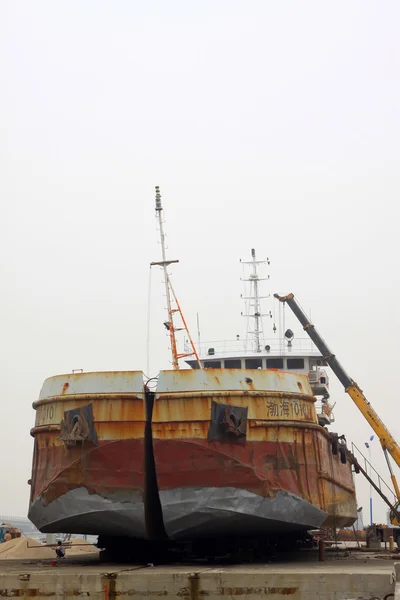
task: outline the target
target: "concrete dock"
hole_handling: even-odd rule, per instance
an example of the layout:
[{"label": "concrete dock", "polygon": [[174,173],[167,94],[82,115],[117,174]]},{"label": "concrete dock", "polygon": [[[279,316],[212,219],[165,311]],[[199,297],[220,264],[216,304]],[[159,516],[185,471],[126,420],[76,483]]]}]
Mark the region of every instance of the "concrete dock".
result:
[{"label": "concrete dock", "polygon": [[395,598],[394,559],[377,558],[360,553],[349,556],[329,555],[326,562],[318,563],[316,557],[298,557],[261,564],[237,565],[185,565],[153,566],[103,564],[92,559],[87,561],[65,560],[52,567],[49,561],[34,563],[10,561],[0,561],[0,598],[44,597],[49,600],[71,597],[84,597],[102,600],[112,600],[117,597],[156,599],[165,597],[186,600],[211,600],[223,598],[246,600],[253,600],[266,597],[270,600],[323,600],[387,600]]}]

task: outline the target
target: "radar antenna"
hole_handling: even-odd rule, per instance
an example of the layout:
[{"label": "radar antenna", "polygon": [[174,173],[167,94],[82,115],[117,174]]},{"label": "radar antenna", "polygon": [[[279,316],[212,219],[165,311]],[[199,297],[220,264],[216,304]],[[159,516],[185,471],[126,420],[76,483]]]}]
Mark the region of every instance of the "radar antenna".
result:
[{"label": "radar antenna", "polygon": [[[176,295],[173,288],[168,271],[168,266],[173,263],[178,263],[180,260],[167,260],[165,246],[165,235],[163,225],[163,221],[160,189],[157,185],[155,188],[156,198],[156,205],[155,209],[159,225],[162,251],[162,260],[157,262],[150,263],[150,266],[161,266],[164,273],[164,279],[167,302],[167,306],[168,320],[163,323],[169,333],[171,348],[173,369],[179,369],[179,359],[194,355],[200,369],[201,365],[198,354],[192,339]],[[183,353],[178,353],[175,332],[184,330],[186,332],[190,345],[191,350]],[[175,313],[179,313],[183,326],[176,328],[174,322],[174,317]],[[174,301],[174,307],[172,301]]]}]

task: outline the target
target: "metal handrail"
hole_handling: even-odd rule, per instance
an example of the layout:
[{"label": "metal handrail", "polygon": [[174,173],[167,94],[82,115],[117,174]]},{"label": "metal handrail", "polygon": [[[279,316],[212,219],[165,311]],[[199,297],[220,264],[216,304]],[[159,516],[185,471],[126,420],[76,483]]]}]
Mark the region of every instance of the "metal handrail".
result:
[{"label": "metal handrail", "polygon": [[387,489],[394,497],[397,500],[396,494],[379,474],[377,471],[363,453],[356,445],[356,444],[352,442],[352,452],[354,455],[354,447],[360,455],[361,455],[364,460],[366,466],[368,464],[370,468],[374,471],[378,478],[379,488],[381,489],[380,481],[381,482],[382,482]]},{"label": "metal handrail", "polygon": [[[283,338],[264,339],[261,352],[256,352],[252,347],[251,339],[247,341],[243,339],[235,340],[213,340],[195,344],[198,351],[202,356],[208,356],[213,357],[213,354],[208,354],[209,349],[214,349],[216,355],[228,352],[233,355],[251,355],[266,356],[278,353],[285,356],[295,355],[298,353],[310,355],[321,356],[320,352],[313,346],[310,343],[308,338],[297,338],[293,340],[291,346],[288,346],[287,341]],[[265,350],[265,346],[269,346],[270,350]]]}]

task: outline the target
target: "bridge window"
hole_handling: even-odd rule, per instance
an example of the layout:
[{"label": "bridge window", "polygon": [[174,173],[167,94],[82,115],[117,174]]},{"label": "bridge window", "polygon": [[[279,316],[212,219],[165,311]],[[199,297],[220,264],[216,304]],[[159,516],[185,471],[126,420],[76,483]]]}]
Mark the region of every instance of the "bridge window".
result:
[{"label": "bridge window", "polygon": [[204,368],[221,368],[221,361],[213,360],[209,360],[211,361],[204,361]]},{"label": "bridge window", "polygon": [[224,361],[226,362],[224,364],[226,369],[227,368],[232,369],[241,368],[241,360],[239,359],[229,359]]},{"label": "bridge window", "polygon": [[246,359],[245,362],[245,367],[248,369],[261,369],[262,367],[262,359]]},{"label": "bridge window", "polygon": [[304,359],[302,358],[290,358],[292,359],[287,359],[287,368],[290,369],[304,369]]},{"label": "bridge window", "polygon": [[282,369],[283,369],[283,359],[281,358],[269,358],[271,359],[267,359],[267,368]]}]

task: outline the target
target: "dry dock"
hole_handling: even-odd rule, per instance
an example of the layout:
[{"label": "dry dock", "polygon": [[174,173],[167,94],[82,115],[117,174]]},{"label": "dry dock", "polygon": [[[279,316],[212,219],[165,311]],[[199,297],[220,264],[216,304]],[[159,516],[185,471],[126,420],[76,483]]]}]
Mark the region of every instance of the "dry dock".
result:
[{"label": "dry dock", "polygon": [[201,600],[228,599],[253,600],[266,597],[270,600],[356,600],[388,600],[395,597],[394,559],[373,558],[361,553],[352,554],[349,558],[334,553],[323,563],[318,563],[315,556],[278,559],[269,563],[246,565],[195,565],[143,566],[103,564],[95,560],[67,559],[52,567],[49,561],[34,564],[22,561],[0,561],[0,598],[45,598],[49,600],[71,597],[94,598],[100,600],[112,600],[116,598],[144,598],[148,599],[173,598],[184,600]]}]

